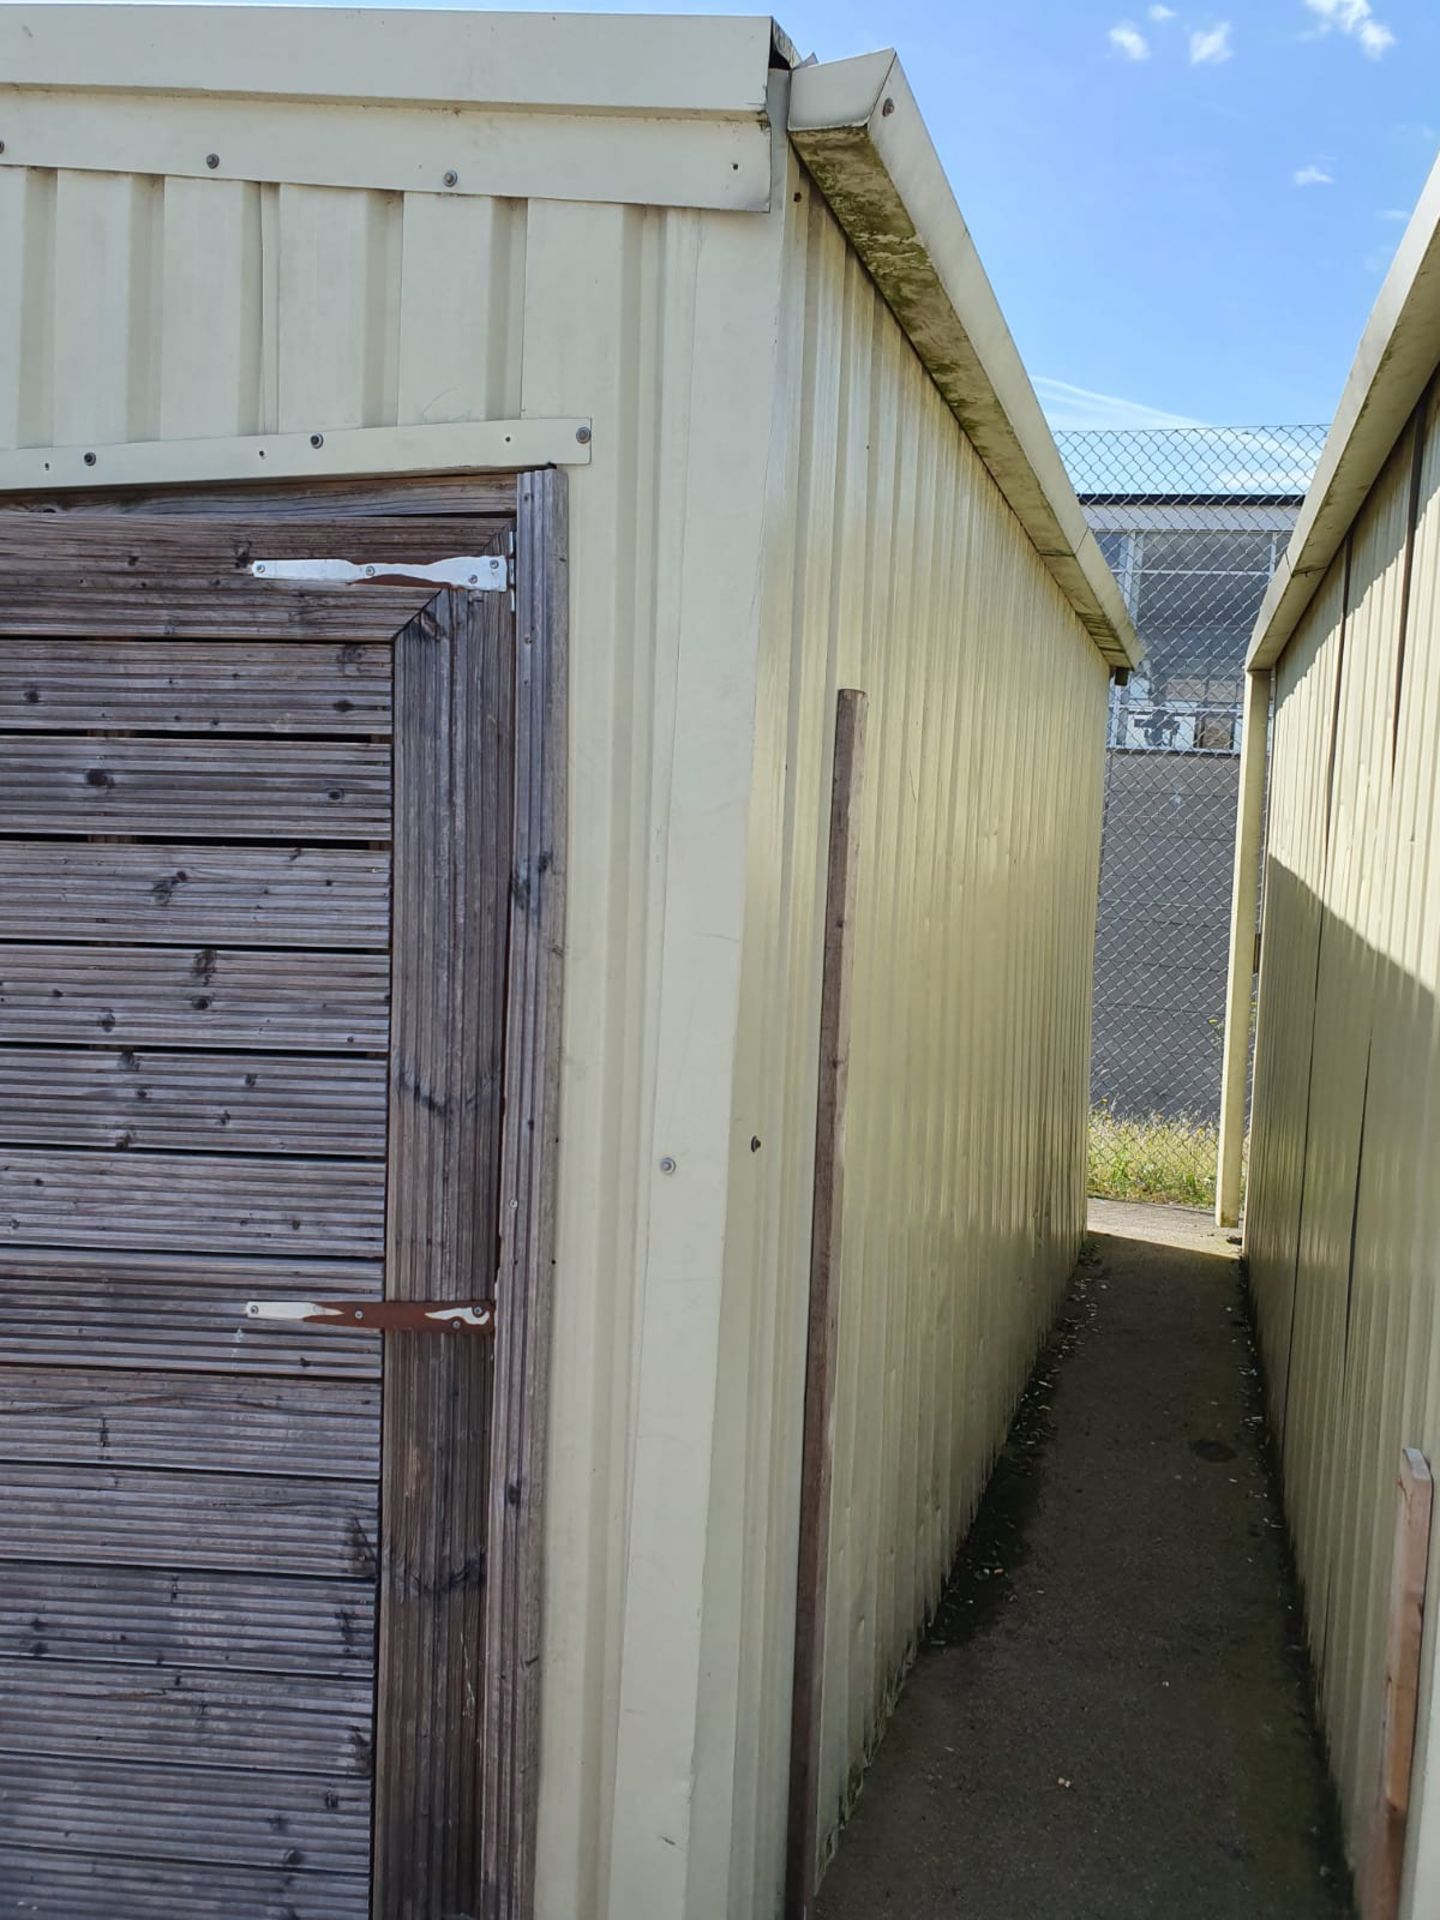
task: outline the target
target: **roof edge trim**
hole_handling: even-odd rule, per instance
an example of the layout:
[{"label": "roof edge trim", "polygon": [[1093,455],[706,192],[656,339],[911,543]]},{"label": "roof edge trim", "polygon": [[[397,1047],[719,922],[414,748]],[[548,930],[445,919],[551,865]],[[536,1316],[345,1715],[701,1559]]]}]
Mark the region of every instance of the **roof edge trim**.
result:
[{"label": "roof edge trim", "polygon": [[1277,568],[1258,614],[1246,663],[1250,671],[1265,671],[1279,659],[1306,613],[1346,535],[1424,393],[1440,358],[1440,165],[1432,171],[1367,322],[1338,407],[1288,547]]},{"label": "roof edge trim", "polygon": [[705,16],[550,14],[312,6],[0,3],[0,70],[7,86],[93,93],[175,94],[384,105],[549,112],[763,120],[775,37],[770,16]]},{"label": "roof edge trim", "polygon": [[890,51],[798,68],[791,77],[788,135],[934,382],[1101,654],[1113,667],[1137,666],[1141,652],[1119,588],[1093,537],[896,54]]}]

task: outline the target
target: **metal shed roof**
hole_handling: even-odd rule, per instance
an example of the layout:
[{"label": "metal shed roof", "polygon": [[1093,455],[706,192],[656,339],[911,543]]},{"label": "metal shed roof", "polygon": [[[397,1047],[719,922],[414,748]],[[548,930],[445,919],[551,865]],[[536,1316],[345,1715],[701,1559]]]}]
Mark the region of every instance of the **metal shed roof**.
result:
[{"label": "metal shed roof", "polygon": [[1406,423],[1424,395],[1440,361],[1440,166],[1438,162],[1429,178],[1365,328],[1330,431],[1286,554],[1282,557],[1257,619],[1246,666],[1255,671],[1270,668],[1284,651]]},{"label": "metal shed roof", "polygon": [[840,62],[797,68],[792,80],[788,134],[928,371],[1102,655],[1115,666],[1136,666],[1141,653],[1117,583],[1095,542],[897,56],[889,50]]}]

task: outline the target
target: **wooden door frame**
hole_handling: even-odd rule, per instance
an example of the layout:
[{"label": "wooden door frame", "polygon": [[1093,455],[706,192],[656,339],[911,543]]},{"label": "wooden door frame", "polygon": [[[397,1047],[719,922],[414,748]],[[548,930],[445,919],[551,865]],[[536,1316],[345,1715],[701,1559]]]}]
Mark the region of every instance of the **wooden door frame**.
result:
[{"label": "wooden door frame", "polygon": [[566,855],[566,699],[569,608],[567,486],[564,470],[547,469],[518,476],[515,556],[516,601],[515,774],[499,1258],[486,1601],[486,1702],[482,1829],[485,1920],[528,1920],[533,1911],[539,1776],[544,1475],[555,1255]]},{"label": "wooden door frame", "polygon": [[[458,540],[467,516],[514,513],[514,779],[504,1020],[504,1081],[500,1152],[500,1216],[484,1610],[484,1704],[481,1739],[481,1900],[482,1920],[528,1920],[533,1911],[538,1807],[544,1471],[555,1244],[565,886],[568,604],[567,476],[562,469],[528,472],[287,486],[255,483],[57,495],[0,494],[0,522],[48,519],[50,544],[61,533],[51,515],[81,531],[100,516],[135,514],[204,519],[313,520],[455,514]],[[133,578],[107,611],[105,589],[91,578],[95,616],[119,636],[166,629],[153,601],[138,621]]]}]

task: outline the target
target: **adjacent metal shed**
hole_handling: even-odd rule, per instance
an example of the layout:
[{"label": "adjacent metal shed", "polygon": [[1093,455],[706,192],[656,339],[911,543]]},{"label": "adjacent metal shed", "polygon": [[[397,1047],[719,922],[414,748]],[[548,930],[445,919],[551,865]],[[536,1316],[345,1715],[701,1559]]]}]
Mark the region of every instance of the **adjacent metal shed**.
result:
[{"label": "adjacent metal shed", "polygon": [[[894,55],[800,68],[770,21],[5,5],[0,18],[0,699],[12,775],[0,778],[0,1327],[0,1684],[0,1879],[49,1917],[545,1915],[546,1920],[707,1920],[801,1911],[888,1711],[1077,1250],[1084,1220],[1088,1021],[1108,671],[1135,657],[1123,604],[1076,502]],[[272,1317],[342,1298],[360,1330]],[[443,1337],[414,1328],[461,1306],[477,1324]]]},{"label": "adjacent metal shed", "polygon": [[[1375,1869],[1368,1828],[1379,1787],[1392,1797],[1407,1790],[1409,1767],[1381,1766],[1397,1468],[1404,1447],[1440,1452],[1440,1031],[1436,996],[1440,981],[1440,605],[1440,414],[1440,168],[1431,178],[1370,319],[1296,531],[1260,614],[1252,646],[1235,899],[1220,1205],[1233,1218],[1238,1199],[1259,844],[1265,845],[1252,1134],[1245,1241],[1328,1742],[1353,1860]],[[1402,1913],[1420,1917],[1440,1910],[1440,1795],[1431,1759],[1437,1726],[1435,1635],[1426,1624]],[[1268,806],[1264,799],[1267,707],[1272,733]]]}]

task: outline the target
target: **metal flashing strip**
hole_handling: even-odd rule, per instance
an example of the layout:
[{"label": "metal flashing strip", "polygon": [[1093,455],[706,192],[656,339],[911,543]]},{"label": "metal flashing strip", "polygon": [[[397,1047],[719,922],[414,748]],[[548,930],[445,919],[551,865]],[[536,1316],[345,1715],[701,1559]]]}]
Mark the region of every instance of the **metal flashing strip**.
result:
[{"label": "metal flashing strip", "polygon": [[111,5],[69,5],[60,19],[46,5],[8,5],[0,10],[0,70],[15,87],[131,94],[153,90],[169,96],[232,97],[465,109],[479,106],[566,115],[762,116],[773,29],[768,15],[692,17],[662,15],[451,11],[342,11],[311,7],[278,13],[271,6],[128,5],[119,16]]},{"label": "metal flashing strip", "polygon": [[243,437],[143,441],[108,445],[20,448],[0,452],[0,492],[127,486],[197,485],[249,480],[275,481],[449,474],[589,464],[592,424],[579,417],[354,428]]},{"label": "metal flashing strip", "polygon": [[268,98],[250,99],[154,92],[52,91],[0,85],[0,116],[5,132],[0,167],[413,193],[459,198],[579,201],[752,212],[768,210],[771,188],[771,139],[761,110],[717,117],[593,113]]}]

